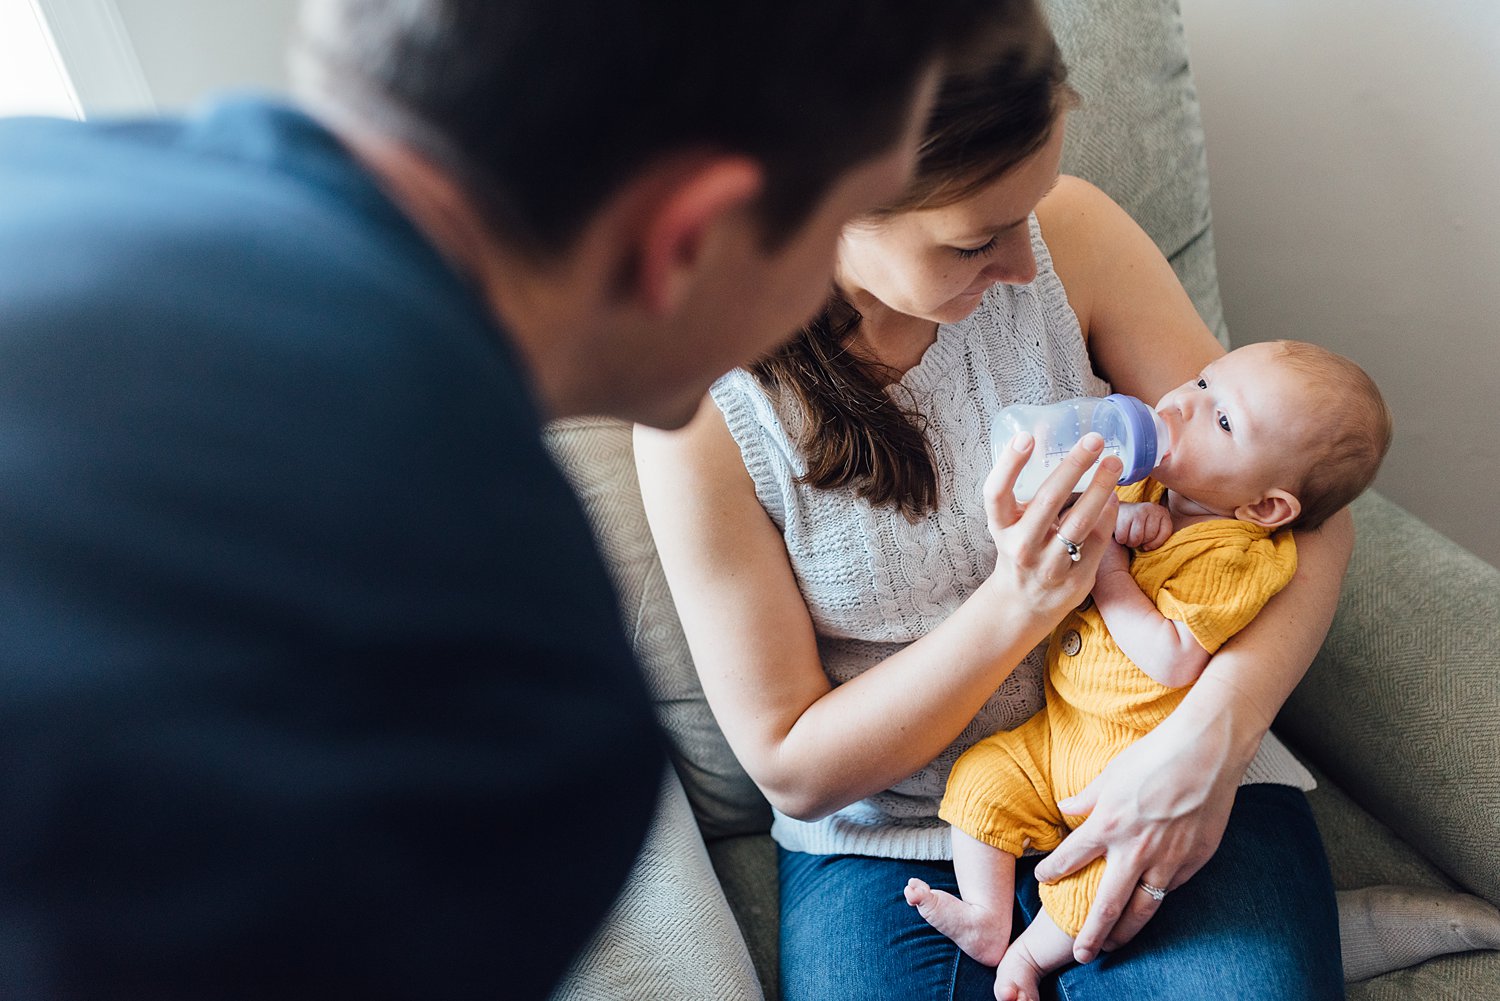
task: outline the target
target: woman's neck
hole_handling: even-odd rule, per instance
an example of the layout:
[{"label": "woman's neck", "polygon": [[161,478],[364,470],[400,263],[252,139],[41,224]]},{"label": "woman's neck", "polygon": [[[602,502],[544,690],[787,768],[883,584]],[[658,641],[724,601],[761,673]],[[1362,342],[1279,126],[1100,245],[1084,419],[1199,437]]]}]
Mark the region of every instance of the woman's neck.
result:
[{"label": "woman's neck", "polygon": [[898,376],[903,375],[917,364],[936,339],[938,324],[933,321],[898,312],[862,289],[844,290],[844,295],[862,317],[854,337],[864,354],[895,372]]}]

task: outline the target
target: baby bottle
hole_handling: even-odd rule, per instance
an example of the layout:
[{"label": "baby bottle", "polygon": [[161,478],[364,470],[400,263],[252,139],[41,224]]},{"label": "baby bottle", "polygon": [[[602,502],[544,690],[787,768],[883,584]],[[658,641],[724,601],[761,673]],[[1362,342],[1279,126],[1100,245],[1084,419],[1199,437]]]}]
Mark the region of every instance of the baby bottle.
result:
[{"label": "baby bottle", "polygon": [[[1017,479],[1013,495],[1022,502],[1031,499],[1047,476],[1083,436],[1093,430],[1104,438],[1104,449],[1100,457],[1116,455],[1125,465],[1118,484],[1134,483],[1146,477],[1169,452],[1168,431],[1153,409],[1137,398],[1117,393],[1102,398],[1084,397],[1043,405],[1010,405],[999,412],[992,428],[992,444],[996,458],[1017,432],[1028,432],[1035,440],[1034,451]],[[1097,461],[1074,486],[1075,492],[1085,489],[1099,466]]]}]

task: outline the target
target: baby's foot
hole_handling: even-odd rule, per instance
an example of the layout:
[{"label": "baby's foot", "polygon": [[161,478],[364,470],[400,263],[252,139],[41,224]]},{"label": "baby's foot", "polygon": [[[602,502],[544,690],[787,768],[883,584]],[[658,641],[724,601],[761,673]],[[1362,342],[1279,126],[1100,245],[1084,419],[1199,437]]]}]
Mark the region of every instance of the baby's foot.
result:
[{"label": "baby's foot", "polygon": [[1381,885],[1338,893],[1342,955],[1346,981],[1355,982],[1419,963],[1437,955],[1481,949],[1500,949],[1500,910],[1479,897],[1445,890],[1402,886]]},{"label": "baby's foot", "polygon": [[1024,934],[1006,952],[997,969],[995,991],[996,1001],[1040,1001],[1040,978],[1048,972],[1034,958],[1028,945],[1024,943]]},{"label": "baby's foot", "polygon": [[1073,938],[1056,925],[1044,908],[1006,952],[997,969],[995,995],[998,1001],[1040,1001],[1039,981],[1042,977],[1072,962]]},{"label": "baby's foot", "polygon": [[1010,913],[1003,914],[969,903],[945,891],[932,888],[921,879],[911,878],[904,890],[905,898],[932,926],[952,940],[967,954],[983,965],[994,967],[999,963],[1008,946],[1010,927]]}]

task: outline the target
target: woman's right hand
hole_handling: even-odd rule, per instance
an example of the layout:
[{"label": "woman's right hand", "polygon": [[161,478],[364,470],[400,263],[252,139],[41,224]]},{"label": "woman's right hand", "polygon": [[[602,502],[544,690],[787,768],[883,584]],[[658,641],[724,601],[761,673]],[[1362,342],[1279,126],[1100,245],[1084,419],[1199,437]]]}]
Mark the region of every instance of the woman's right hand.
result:
[{"label": "woman's right hand", "polygon": [[[1119,458],[1107,456],[1084,492],[1069,507],[1073,488],[1095,462],[1103,448],[1103,439],[1094,432],[1084,436],[1045,480],[1031,501],[1023,503],[1014,498],[1014,484],[1036,445],[1031,436],[1021,432],[1002,451],[984,486],[988,526],[997,546],[996,568],[984,586],[1004,588],[1013,598],[1020,597],[1033,611],[1063,613],[1081,603],[1091,590],[1099,562],[1112,542],[1118,504],[1114,488],[1123,469]],[[1062,539],[1074,541],[1079,552],[1076,563]]]}]

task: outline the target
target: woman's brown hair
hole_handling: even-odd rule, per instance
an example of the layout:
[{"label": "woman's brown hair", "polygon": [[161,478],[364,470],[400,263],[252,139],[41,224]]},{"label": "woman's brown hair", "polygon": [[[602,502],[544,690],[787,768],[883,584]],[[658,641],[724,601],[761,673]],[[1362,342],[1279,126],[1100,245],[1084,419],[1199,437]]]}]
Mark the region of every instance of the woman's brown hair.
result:
[{"label": "woman's brown hair", "polygon": [[[862,315],[835,290],[822,311],[791,341],[750,367],[767,389],[788,392],[802,412],[804,433],[797,445],[807,466],[801,481],[822,489],[853,487],[857,495],[878,506],[893,506],[913,521],[934,509],[938,499],[937,473],[925,434],[925,420],[910,400],[891,395],[896,373],[858,352],[851,342]],[[952,204],[989,185],[1046,144],[1060,113],[1076,96],[1066,83],[1066,67],[1045,23],[1039,19],[1031,38],[982,71],[945,79],[926,130],[913,180],[899,200],[876,211],[871,218]]]}]

